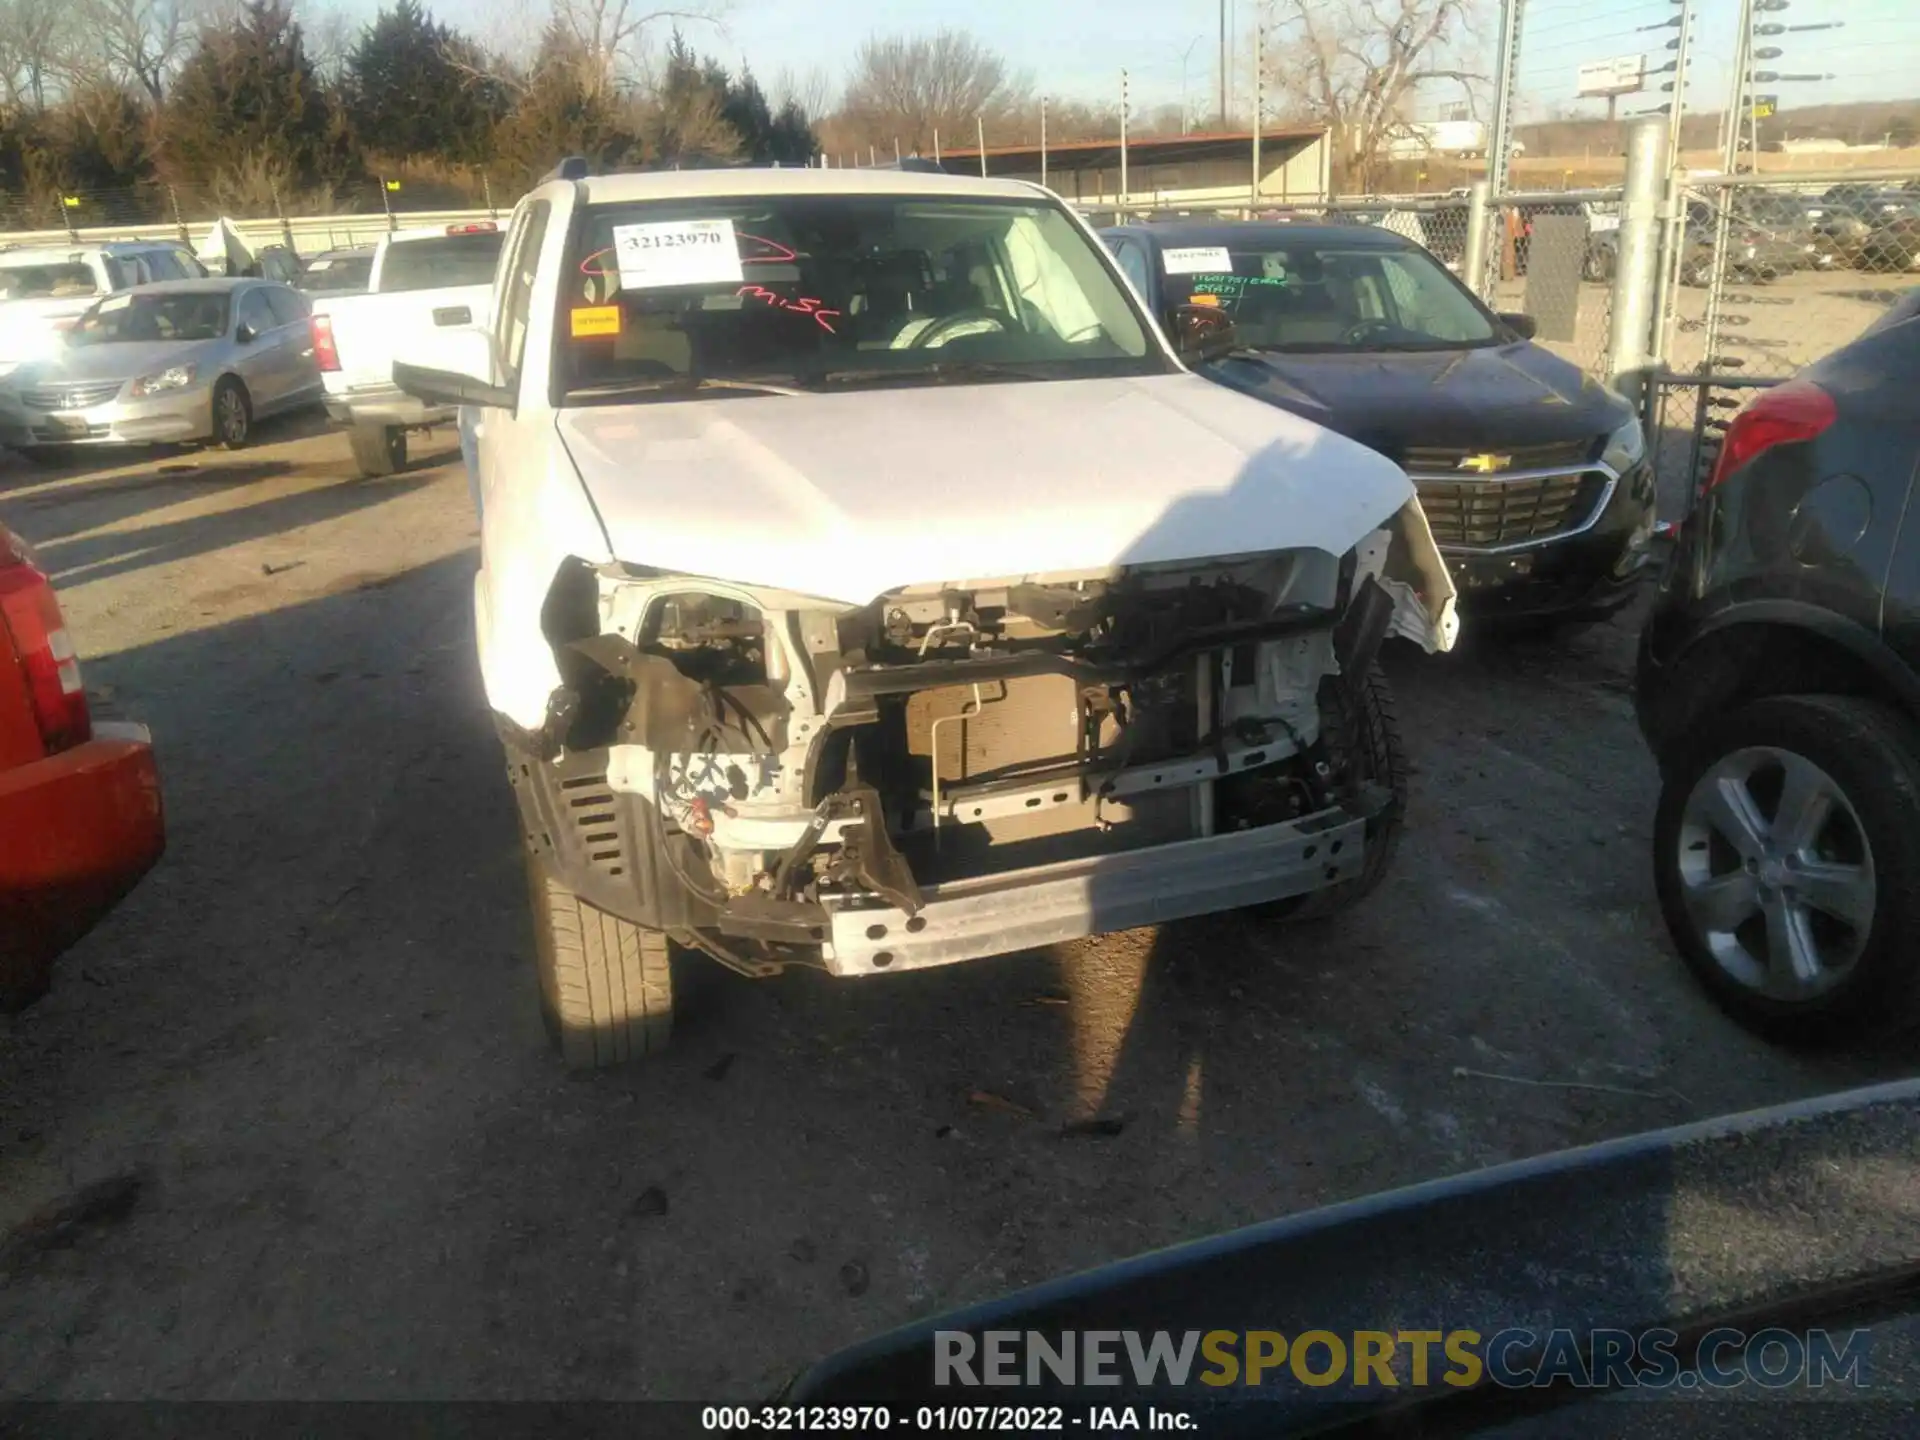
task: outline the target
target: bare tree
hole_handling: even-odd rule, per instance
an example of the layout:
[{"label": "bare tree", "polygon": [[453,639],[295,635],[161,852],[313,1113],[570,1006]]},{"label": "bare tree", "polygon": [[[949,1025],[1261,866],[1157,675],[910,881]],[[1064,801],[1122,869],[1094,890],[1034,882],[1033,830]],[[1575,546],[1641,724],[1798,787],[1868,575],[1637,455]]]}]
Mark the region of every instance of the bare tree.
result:
[{"label": "bare tree", "polygon": [[334,6],[317,9],[310,9],[302,18],[304,47],[317,75],[329,84],[339,81],[364,27],[345,11]]},{"label": "bare tree", "polygon": [[720,24],[727,0],[690,0],[683,6],[656,9],[630,0],[501,0],[488,9],[488,22],[471,51],[452,58],[456,67],[518,95],[526,95],[542,74],[565,68],[571,88],[595,103],[610,102],[646,88],[655,67],[652,46],[662,24]]},{"label": "bare tree", "polygon": [[937,130],[946,149],[970,145],[978,118],[994,131],[1023,104],[1030,86],[1009,72],[1001,57],[964,31],[944,30],[931,36],[871,38],[862,45],[846,88],[840,116],[842,127],[856,142],[890,148],[894,138],[915,151],[929,152]]},{"label": "bare tree", "polygon": [[86,53],[76,63],[95,77],[142,92],[150,101],[160,101],[174,71],[191,46],[195,29],[202,17],[199,0],[81,0],[74,8]]},{"label": "bare tree", "polygon": [[1437,81],[1456,82],[1471,100],[1484,75],[1447,63],[1456,46],[1471,36],[1479,11],[1475,0],[1276,0],[1276,20],[1267,38],[1268,80],[1279,98],[1278,111],[1327,126],[1335,164],[1343,169],[1348,184],[1364,186],[1386,160],[1391,141],[1406,130],[1406,117],[1419,87]]},{"label": "bare tree", "polygon": [[822,67],[816,66],[801,74],[790,68],[783,68],[775,77],[767,92],[770,103],[777,111],[791,102],[810,121],[820,120],[833,108],[834,84],[830,74]]},{"label": "bare tree", "polygon": [[43,110],[50,94],[71,76],[77,41],[76,14],[68,0],[0,0],[0,85],[9,104]]},{"label": "bare tree", "polygon": [[716,7],[697,3],[680,8],[653,9],[635,0],[553,0],[549,29],[584,64],[590,94],[629,89],[645,76],[648,66],[647,43],[661,24],[706,23],[717,20]]}]

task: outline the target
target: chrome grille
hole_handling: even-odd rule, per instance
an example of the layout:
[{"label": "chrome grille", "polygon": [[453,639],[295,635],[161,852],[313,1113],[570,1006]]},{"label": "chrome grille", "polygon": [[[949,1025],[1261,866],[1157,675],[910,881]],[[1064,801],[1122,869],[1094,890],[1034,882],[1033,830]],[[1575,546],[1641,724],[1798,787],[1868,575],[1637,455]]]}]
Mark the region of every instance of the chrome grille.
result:
[{"label": "chrome grille", "polygon": [[65,386],[50,386],[27,389],[21,394],[27,408],[43,411],[59,411],[85,409],[115,398],[124,382],[120,381],[78,383]]},{"label": "chrome grille", "polygon": [[1444,474],[1460,471],[1462,463],[1473,457],[1489,454],[1507,458],[1508,463],[1501,470],[1521,471],[1583,465],[1593,459],[1600,442],[1597,436],[1530,446],[1408,446],[1400,457],[1403,467],[1411,473]]},{"label": "chrome grille", "polygon": [[1576,472],[1521,480],[1481,479],[1441,479],[1415,477],[1419,498],[1436,542],[1442,546],[1485,548],[1545,539],[1583,524],[1591,515],[1607,483],[1602,475]]}]

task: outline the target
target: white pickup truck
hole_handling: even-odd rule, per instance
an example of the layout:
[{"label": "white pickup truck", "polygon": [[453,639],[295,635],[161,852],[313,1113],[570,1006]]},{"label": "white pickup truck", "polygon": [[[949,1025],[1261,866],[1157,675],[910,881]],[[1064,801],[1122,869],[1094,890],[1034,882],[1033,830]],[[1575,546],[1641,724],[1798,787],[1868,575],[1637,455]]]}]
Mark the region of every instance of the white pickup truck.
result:
[{"label": "white pickup truck", "polygon": [[351,295],[315,294],[312,330],[330,418],[349,427],[354,458],[362,476],[388,475],[406,465],[408,431],[454,420],[452,407],[429,406],[397,389],[391,377],[395,347],[434,328],[483,327],[489,322],[493,279],[504,236],[492,222],[480,222],[455,226],[401,230],[384,237],[375,248],[367,291]]},{"label": "white pickup truck", "polygon": [[1406,473],[1363,445],[1190,373],[1181,356],[1220,342],[1217,310],[1182,310],[1176,352],[1087,225],[1050,192],[1020,181],[854,170],[746,169],[550,179],[521,201],[511,225],[491,324],[399,335],[393,381],[427,405],[470,412],[482,538],[474,601],[481,673],[520,806],[544,1013],[570,1064],[605,1065],[652,1051],[668,1036],[675,944],[755,977],[802,964],[845,978],[894,974],[1245,905],[1304,917],[1358,902],[1384,875],[1400,825],[1408,773],[1377,651],[1389,634],[1441,651],[1454,641],[1454,590]]}]

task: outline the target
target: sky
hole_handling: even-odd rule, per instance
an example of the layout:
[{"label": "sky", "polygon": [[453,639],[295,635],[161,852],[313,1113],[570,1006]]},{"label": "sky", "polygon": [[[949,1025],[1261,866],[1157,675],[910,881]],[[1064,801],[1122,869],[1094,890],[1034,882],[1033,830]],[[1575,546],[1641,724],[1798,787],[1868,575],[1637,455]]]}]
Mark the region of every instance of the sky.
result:
[{"label": "sky", "polygon": [[[1217,104],[1220,0],[742,0],[723,0],[722,24],[686,26],[695,47],[771,81],[782,69],[827,71],[836,87],[863,39],[878,33],[928,33],[944,27],[961,27],[998,51],[1043,93],[1118,100],[1121,69],[1128,70],[1130,96],[1139,109],[1184,100],[1203,116]],[[1787,25],[1844,21],[1844,29],[1760,40],[1785,50],[1780,60],[1757,63],[1783,72],[1835,74],[1833,81],[1771,85],[1785,110],[1793,105],[1920,95],[1920,5],[1913,0],[1788,0],[1788,9],[1759,18]],[[1675,0],[1524,0],[1520,118],[1542,118],[1552,106],[1573,105],[1575,114],[1604,114],[1604,101],[1575,102],[1575,73],[1582,62],[1645,53],[1649,70],[1672,57],[1662,46],[1675,30],[1638,31],[1678,14]],[[1714,111],[1725,102],[1739,0],[1696,0],[1690,107]],[[1251,30],[1258,0],[1229,0],[1237,93],[1250,94]],[[1492,74],[1497,31],[1497,0],[1478,0],[1484,8],[1483,40],[1471,50],[1470,67]],[[1648,94],[1620,100],[1620,114],[1664,103],[1655,75]],[[461,10],[451,0],[428,0],[444,20],[457,23]],[[1460,94],[1450,85],[1422,97],[1429,108]],[[372,15],[379,0],[343,0],[352,11]]]}]

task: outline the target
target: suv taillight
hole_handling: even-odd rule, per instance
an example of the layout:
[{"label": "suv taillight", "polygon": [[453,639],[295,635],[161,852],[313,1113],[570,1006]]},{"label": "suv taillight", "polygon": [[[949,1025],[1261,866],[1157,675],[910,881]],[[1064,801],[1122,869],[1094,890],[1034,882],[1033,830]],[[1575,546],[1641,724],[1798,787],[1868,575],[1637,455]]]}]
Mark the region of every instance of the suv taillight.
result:
[{"label": "suv taillight", "polygon": [[1792,380],[1764,391],[1736,413],[1725,432],[1715,464],[1705,488],[1711,491],[1734,472],[1777,445],[1812,440],[1831,426],[1838,417],[1833,398],[1810,380]]},{"label": "suv taillight", "polygon": [[315,354],[320,370],[328,372],[337,372],[341,368],[330,317],[318,314],[310,316],[310,333]]},{"label": "suv taillight", "polygon": [[91,724],[78,662],[52,587],[46,576],[0,532],[0,625],[8,633],[26,679],[28,700],[48,754],[85,742],[91,736]]}]

